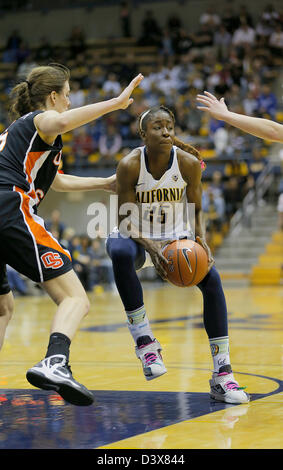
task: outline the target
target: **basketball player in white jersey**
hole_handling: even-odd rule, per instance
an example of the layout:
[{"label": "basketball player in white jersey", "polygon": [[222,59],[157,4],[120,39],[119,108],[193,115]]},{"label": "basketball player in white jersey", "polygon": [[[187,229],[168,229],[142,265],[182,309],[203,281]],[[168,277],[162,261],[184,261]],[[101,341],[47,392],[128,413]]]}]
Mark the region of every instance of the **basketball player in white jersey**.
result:
[{"label": "basketball player in white jersey", "polygon": [[267,119],[254,117],[232,112],[228,110],[223,97],[219,100],[212,94],[206,91],[205,90],[204,95],[197,95],[197,100],[200,105],[197,108],[210,114],[213,118],[224,121],[224,122],[245,132],[265,140],[269,140],[275,142],[283,143],[283,125],[271,120]]},{"label": "basketball player in white jersey", "polygon": [[[166,271],[164,265],[167,261],[162,254],[162,249],[166,243],[166,238],[171,240],[186,237],[191,238],[192,234],[181,223],[178,212],[176,224],[166,223],[166,217],[183,204],[191,203],[195,204],[195,238],[206,250],[209,260],[209,273],[198,286],[203,294],[204,306],[203,315],[205,328],[209,339],[214,368],[210,382],[210,394],[212,398],[229,403],[245,403],[249,401],[249,397],[238,384],[233,375],[230,362],[229,351],[228,324],[226,302],[219,275],[214,265],[210,250],[205,240],[205,231],[202,221],[202,190],[201,179],[203,163],[196,149],[176,139],[174,132],[174,114],[168,109],[161,106],[149,110],[142,114],[139,120],[140,133],[145,143],[145,147],[137,148],[119,162],[117,173],[117,184],[119,219],[119,229],[109,235],[106,246],[113,265],[115,281],[127,315],[129,330],[134,340],[136,353],[142,364],[143,372],[148,381],[167,373],[161,354],[162,348],[151,329],[144,304],[142,287],[136,272],[146,264],[146,252],[150,255],[150,259],[161,277],[166,280]],[[126,233],[128,225],[127,209],[131,207],[136,207],[138,211],[130,219],[130,233]],[[166,227],[162,230],[163,223]]]}]

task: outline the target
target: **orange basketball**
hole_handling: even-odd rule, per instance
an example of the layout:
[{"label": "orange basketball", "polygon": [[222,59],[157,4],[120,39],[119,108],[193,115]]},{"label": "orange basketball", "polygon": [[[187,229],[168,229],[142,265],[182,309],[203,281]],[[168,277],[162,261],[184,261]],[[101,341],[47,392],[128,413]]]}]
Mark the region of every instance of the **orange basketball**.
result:
[{"label": "orange basketball", "polygon": [[208,258],[206,252],[202,246],[192,240],[182,239],[184,240],[177,240],[165,246],[163,250],[163,255],[169,262],[166,268],[168,274],[167,279],[169,282],[177,286],[182,287],[194,286],[200,283],[206,275],[208,271]]}]

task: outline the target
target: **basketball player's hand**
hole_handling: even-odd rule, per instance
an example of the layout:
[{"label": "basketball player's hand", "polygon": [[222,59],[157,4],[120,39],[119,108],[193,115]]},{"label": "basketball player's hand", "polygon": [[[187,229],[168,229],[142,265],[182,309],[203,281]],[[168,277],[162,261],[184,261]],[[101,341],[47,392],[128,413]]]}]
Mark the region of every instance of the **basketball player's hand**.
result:
[{"label": "basketball player's hand", "polygon": [[203,238],[202,238],[198,236],[196,238],[196,242],[202,246],[206,252],[208,257],[208,271],[210,271],[215,262],[215,261],[211,253],[211,251],[209,247]]},{"label": "basketball player's hand", "polygon": [[164,257],[163,253],[163,249],[165,245],[166,245],[171,242],[169,241],[158,241],[148,240],[148,244],[147,248],[146,248],[150,255],[155,268],[160,277],[165,280],[167,279],[167,272],[164,266],[169,264],[168,260]]},{"label": "basketball player's hand", "polygon": [[144,78],[142,74],[138,74],[123,91],[116,100],[118,105],[118,109],[125,109],[134,101],[131,97],[132,94],[135,88],[139,85],[143,78]]},{"label": "basketball player's hand", "polygon": [[198,94],[196,99],[201,105],[202,106],[197,106],[197,109],[208,112],[211,116],[217,119],[224,119],[227,114],[229,111],[224,101],[224,97],[219,100],[212,94],[206,91],[204,91],[204,95]]},{"label": "basketball player's hand", "polygon": [[115,193],[116,193],[117,186],[116,185],[116,174],[113,175],[109,177],[105,178],[105,186],[104,190],[108,192]]}]

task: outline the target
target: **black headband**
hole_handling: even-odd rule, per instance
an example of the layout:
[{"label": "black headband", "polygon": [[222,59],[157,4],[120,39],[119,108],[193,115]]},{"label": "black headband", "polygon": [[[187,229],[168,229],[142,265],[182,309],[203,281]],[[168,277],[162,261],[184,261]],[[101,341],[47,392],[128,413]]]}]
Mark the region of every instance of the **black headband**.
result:
[{"label": "black headband", "polygon": [[31,84],[28,80],[24,80],[25,84],[26,82],[30,91],[32,85]]}]

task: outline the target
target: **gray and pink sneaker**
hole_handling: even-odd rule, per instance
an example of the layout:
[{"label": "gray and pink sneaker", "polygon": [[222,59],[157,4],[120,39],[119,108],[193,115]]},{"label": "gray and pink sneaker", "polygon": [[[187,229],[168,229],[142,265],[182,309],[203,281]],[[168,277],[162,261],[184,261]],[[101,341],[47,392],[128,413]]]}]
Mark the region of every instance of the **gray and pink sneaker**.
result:
[{"label": "gray and pink sneaker", "polygon": [[215,400],[227,403],[236,404],[246,403],[250,401],[250,396],[243,390],[247,387],[240,387],[238,383],[235,379],[232,372],[230,366],[225,366],[221,368],[219,373],[213,372],[212,379],[209,381],[210,385],[210,396]]},{"label": "gray and pink sneaker", "polygon": [[144,336],[137,339],[137,345],[135,349],[137,357],[141,360],[143,370],[146,380],[151,380],[160,376],[167,372],[161,354],[162,349],[160,344],[155,338],[154,342],[149,336]]}]

